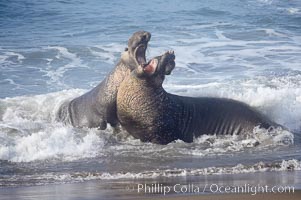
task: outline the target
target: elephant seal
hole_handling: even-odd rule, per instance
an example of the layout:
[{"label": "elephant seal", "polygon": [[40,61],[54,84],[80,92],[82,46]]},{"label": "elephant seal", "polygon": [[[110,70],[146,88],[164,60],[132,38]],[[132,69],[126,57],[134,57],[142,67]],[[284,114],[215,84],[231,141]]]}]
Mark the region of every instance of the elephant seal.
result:
[{"label": "elephant seal", "polygon": [[166,74],[170,74],[175,66],[175,56],[173,52],[168,52],[163,55],[152,59],[148,64],[142,65],[132,72],[130,76],[126,77],[119,88],[117,96],[117,113],[119,121],[123,128],[136,138],[144,142],[149,142],[161,144],[166,144],[178,139],[182,140],[189,143],[193,141],[194,138],[204,134],[216,134],[216,135],[252,133],[255,126],[267,129],[280,126],[246,104],[238,101],[223,98],[203,97],[190,97],[180,96],[168,93],[163,89],[162,84]]},{"label": "elephant seal", "polygon": [[63,103],[58,112],[57,115],[58,120],[67,123],[71,123],[75,127],[87,127],[91,128],[96,127],[102,130],[106,129],[108,123],[114,127],[118,125],[118,121],[116,111],[116,101],[117,91],[120,84],[126,76],[139,65],[146,63],[145,53],[147,48],[148,43],[151,37],[151,33],[144,31],[135,32],[128,41],[128,46],[123,53],[120,60],[116,66],[99,85],[88,92],[68,102]]}]

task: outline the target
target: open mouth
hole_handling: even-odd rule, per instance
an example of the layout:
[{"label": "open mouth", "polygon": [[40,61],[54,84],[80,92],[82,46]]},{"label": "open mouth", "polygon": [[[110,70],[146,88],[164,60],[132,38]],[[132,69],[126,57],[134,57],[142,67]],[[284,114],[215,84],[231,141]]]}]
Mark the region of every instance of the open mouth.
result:
[{"label": "open mouth", "polygon": [[151,59],[147,65],[146,63],[143,67],[144,72],[146,72],[148,74],[152,74],[156,72],[158,65],[158,60],[156,59],[152,59],[152,61]]},{"label": "open mouth", "polygon": [[147,73],[148,74],[153,74],[161,68],[164,70],[164,74],[166,75],[170,75],[172,71],[175,67],[175,56],[174,51],[168,51],[162,55],[152,59],[146,64],[139,64],[143,67],[143,71]]},{"label": "open mouth", "polygon": [[165,52],[163,55],[155,57],[146,63],[145,62],[145,57],[139,65],[143,68],[143,70],[146,74],[151,75],[155,73],[159,70],[163,72],[166,75],[170,75],[172,71],[175,67],[175,56],[174,51],[170,51],[172,50]]},{"label": "open mouth", "polygon": [[146,45],[142,44],[140,44],[136,49],[135,53],[135,57],[138,64],[140,65],[144,65],[146,62],[146,56],[145,58],[146,48],[147,48]]}]

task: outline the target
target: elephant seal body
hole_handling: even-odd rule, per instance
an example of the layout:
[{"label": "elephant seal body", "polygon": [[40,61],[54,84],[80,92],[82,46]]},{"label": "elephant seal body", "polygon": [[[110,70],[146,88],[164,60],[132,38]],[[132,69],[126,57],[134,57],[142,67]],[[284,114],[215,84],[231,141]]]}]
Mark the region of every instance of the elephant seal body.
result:
[{"label": "elephant seal body", "polygon": [[133,34],[133,35],[128,42],[128,48],[123,52],[120,60],[116,66],[101,83],[90,91],[68,102],[63,103],[58,112],[57,116],[59,121],[70,123],[76,127],[97,127],[103,130],[107,128],[107,123],[114,127],[118,124],[118,121],[116,111],[116,98],[118,89],[120,84],[126,76],[127,76],[140,64],[145,64],[145,54],[147,46],[151,36],[150,32],[140,31]]},{"label": "elephant seal body", "polygon": [[252,133],[254,128],[258,126],[267,129],[274,126],[279,126],[246,104],[235,100],[220,98],[203,97],[199,98],[179,96],[167,93],[162,86],[165,75],[170,73],[175,65],[173,52],[169,52],[164,55],[151,60],[149,64],[141,66],[123,81],[118,91],[117,98],[117,114],[122,127],[126,129],[130,134],[142,141],[145,141],[162,144],[166,144],[174,140],[180,139],[186,142],[193,142],[193,138],[205,134],[214,134],[218,135]]}]

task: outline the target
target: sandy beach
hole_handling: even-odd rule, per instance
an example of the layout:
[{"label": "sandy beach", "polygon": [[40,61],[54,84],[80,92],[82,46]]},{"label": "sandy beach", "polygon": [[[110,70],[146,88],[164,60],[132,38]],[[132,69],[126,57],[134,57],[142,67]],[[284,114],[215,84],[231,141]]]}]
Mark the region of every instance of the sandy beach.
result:
[{"label": "sandy beach", "polygon": [[134,195],[131,193],[124,193],[119,190],[115,190],[113,195],[109,188],[108,191],[96,191],[100,189],[95,185],[93,186],[89,184],[65,184],[63,185],[42,186],[11,188],[4,188],[0,189],[0,200],[10,200],[12,199],[17,200],[22,199],[29,200],[38,199],[49,200],[53,200],[57,199],[64,200],[78,199],[83,200],[102,200],[108,199],[115,200],[119,199],[123,200],[132,199],[155,200],[157,199],[162,200],[210,200],[214,199],[223,200],[263,200],[299,200],[301,196],[301,190],[296,190],[292,193],[260,193],[255,195],[247,194],[210,194],[190,195],[186,195],[170,194],[165,196],[161,194],[149,195]]},{"label": "sandy beach", "polygon": [[278,194],[270,194],[272,193],[266,194],[258,194],[254,195],[246,194],[222,194],[214,195],[210,194],[208,195],[188,196],[166,197],[161,197],[147,198],[147,200],[157,199],[172,200],[184,200],[182,199],[189,200],[238,200],[284,200],[282,199],[289,200],[299,200],[301,196],[301,191],[299,190],[297,191],[296,191],[292,194],[284,193]]},{"label": "sandy beach", "polygon": [[[265,199],[269,200],[286,199],[300,199],[301,195],[299,173],[298,172],[274,173],[259,173],[247,174],[225,175],[198,176],[182,178],[164,178],[152,180],[107,180],[101,180],[87,181],[75,183],[55,184],[32,186],[0,187],[0,200],[17,200],[21,199],[30,200],[53,200],[57,199],[64,200],[119,200],[146,199],[146,200],[157,199],[184,199],[193,200],[198,199],[202,200],[213,199],[227,200],[234,199],[248,199],[253,200]],[[259,192],[258,185],[269,187],[263,192]],[[235,188],[247,186],[247,190],[233,191]],[[232,187],[232,191],[227,191],[226,186]],[[290,190],[284,188],[290,186]],[[164,196],[164,186],[166,193]],[[166,187],[171,190],[166,191]],[[197,192],[197,188],[201,189]],[[272,192],[274,185],[275,189]],[[217,186],[220,189],[217,191]]]}]

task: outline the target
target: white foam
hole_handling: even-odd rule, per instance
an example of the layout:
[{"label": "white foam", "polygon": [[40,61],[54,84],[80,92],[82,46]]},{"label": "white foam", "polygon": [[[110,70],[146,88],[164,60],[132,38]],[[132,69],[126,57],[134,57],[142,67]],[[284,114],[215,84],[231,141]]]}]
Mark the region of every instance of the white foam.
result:
[{"label": "white foam", "polygon": [[58,54],[56,56],[57,58],[61,58],[62,57],[67,58],[71,60],[77,60],[75,61],[80,62],[80,60],[76,55],[76,54],[70,52],[66,47],[56,46],[49,46],[45,48],[48,49],[53,49],[58,51]]},{"label": "white foam", "polygon": [[72,128],[60,127],[59,126],[55,128],[48,127],[47,129],[21,137],[17,137],[12,145],[5,146],[0,147],[0,158],[5,160],[9,160],[15,162],[28,162],[37,160],[52,159],[74,160],[79,158],[94,157],[99,155],[98,149],[103,146],[103,141],[98,137],[96,133],[91,132],[85,136],[80,138],[76,137],[74,130]]},{"label": "white foam", "polygon": [[[124,45],[116,43],[110,43],[112,44],[102,45],[96,45],[92,47],[88,48],[92,55],[93,55],[107,63],[111,65],[115,64],[117,60],[118,59],[121,52],[123,52],[126,46],[127,45]],[[118,56],[116,56],[117,54]]]},{"label": "white foam", "polygon": [[260,3],[267,4],[269,5],[273,3],[275,1],[273,0],[256,0]]},{"label": "white foam", "polygon": [[10,79],[2,79],[1,81],[0,79],[0,84],[3,84],[8,83],[12,85],[19,85],[17,84],[16,84],[14,80]]},{"label": "white foam", "polygon": [[300,14],[300,9],[298,8],[287,8],[287,11],[291,14]]},{"label": "white foam", "polygon": [[117,174],[103,173],[90,174],[83,180],[100,179],[107,179],[111,180],[114,179],[143,179],[147,178],[168,177],[191,176],[208,175],[233,174],[250,173],[268,171],[284,171],[301,170],[301,161],[293,159],[291,160],[282,160],[281,162],[269,163],[260,162],[253,165],[248,165],[238,164],[234,166],[218,167],[210,167],[195,169],[186,169],[188,168],[180,169],[173,169],[150,171],[146,171],[138,173],[115,173]]},{"label": "white foam", "polygon": [[[64,173],[49,173],[18,177],[20,176],[15,176],[11,178],[4,184],[13,186],[15,182],[20,182],[21,180],[27,185],[40,185],[52,183],[71,183],[88,181],[93,180],[117,180],[150,179],[154,179],[163,177],[167,178],[172,177],[185,177],[194,176],[213,175],[236,174],[244,174],[258,172],[267,172],[290,171],[301,170],[301,161],[294,159],[290,160],[284,160],[277,162],[270,163],[266,162],[259,162],[252,165],[248,165],[238,164],[234,166],[213,167],[197,168],[179,168],[149,171],[133,172],[118,172],[114,173],[102,172],[86,172]],[[30,184],[25,182],[26,179],[30,180]]]},{"label": "white foam", "polygon": [[88,66],[82,62],[81,58],[76,55],[75,53],[71,53],[66,47],[56,46],[51,46],[44,48],[48,50],[52,49],[57,51],[57,55],[55,57],[60,60],[64,59],[68,59],[68,63],[67,64],[63,64],[57,68],[54,68],[50,63],[54,60],[52,59],[48,59],[48,64],[45,70],[42,69],[40,70],[46,74],[44,75],[50,78],[50,80],[46,82],[50,85],[58,85],[59,87],[68,88],[64,83],[64,74],[69,70],[75,68],[88,68]]},{"label": "white foam", "polygon": [[[100,155],[107,152],[116,152],[116,154],[127,152],[131,152],[140,156],[146,156],[161,154],[162,151],[165,152],[162,156],[169,156],[174,154],[174,149],[181,149],[181,154],[186,155],[205,156],[225,153],[230,152],[242,151],[247,148],[264,148],[271,146],[292,144],[293,136],[290,132],[280,130],[273,133],[269,133],[258,130],[248,138],[240,138],[236,136],[227,136],[220,138],[213,136],[203,136],[196,139],[194,143],[188,145],[180,140],[165,146],[159,146],[154,144],[144,143],[127,136],[122,136],[121,142],[113,143],[106,148],[106,152],[102,151],[100,147],[107,141],[107,137],[97,135],[99,131],[92,129],[77,129],[55,122],[56,113],[60,105],[66,100],[71,99],[84,93],[84,90],[76,90],[72,89],[50,94],[31,96],[25,96],[1,99],[0,102],[0,159],[8,160],[16,162],[26,162],[44,159],[58,158],[70,160],[92,156]],[[277,122],[293,130],[300,130],[301,112],[301,92],[299,79],[280,79],[276,78],[269,81],[276,86],[266,86],[258,80],[249,80],[235,84],[202,84],[193,86],[175,85],[168,85],[167,88],[175,93],[187,96],[216,96],[236,99],[247,103],[258,108],[264,113]],[[113,140],[118,140],[118,136],[113,136]],[[238,89],[233,85],[239,85]],[[108,135],[112,135],[109,129]],[[267,81],[261,80],[264,84]]]},{"label": "white foam", "polygon": [[264,149],[272,146],[287,145],[293,144],[294,136],[291,132],[278,128],[278,129],[267,131],[269,130],[261,129],[255,127],[253,132],[246,136],[235,135],[231,136],[232,135],[224,136],[208,135],[204,135],[198,138],[195,138],[193,148],[182,151],[181,150],[182,154],[188,154],[196,156],[207,156],[233,152],[243,151],[244,150],[250,148]]},{"label": "white foam", "polygon": [[273,29],[257,29],[260,30],[266,31],[264,32],[270,36],[284,37],[288,37],[286,34],[280,33],[276,31]]},{"label": "white foam", "polygon": [[94,129],[83,130],[79,131],[71,127],[55,122],[56,113],[60,105],[66,100],[77,96],[83,92],[82,90],[72,90],[55,93],[51,93],[46,95],[42,95],[23,97],[7,98],[0,101],[1,112],[0,131],[0,159],[13,161],[14,162],[27,162],[44,159],[59,158],[66,160],[71,160],[80,158],[91,157],[101,154],[99,151],[103,145],[104,140],[97,135],[98,131]]},{"label": "white foam", "polygon": [[0,55],[0,63],[3,65],[14,65],[15,63],[14,61],[10,60],[10,58],[15,57],[17,58],[17,62],[20,63],[22,63],[25,58],[21,53],[18,53],[10,51],[1,52],[4,54],[2,55]]},{"label": "white foam", "polygon": [[86,90],[75,89],[70,90],[64,90],[60,92],[44,94],[43,95],[27,96],[23,96],[10,98],[0,99],[0,103],[4,110],[3,114],[1,116],[1,122],[5,123],[9,123],[16,124],[23,120],[31,120],[45,122],[50,123],[48,122],[53,122],[55,118],[55,114],[61,104],[65,101],[71,99],[84,93]]},{"label": "white foam", "polygon": [[223,34],[225,32],[216,29],[215,32],[216,35],[219,40],[232,40],[228,38]]}]

